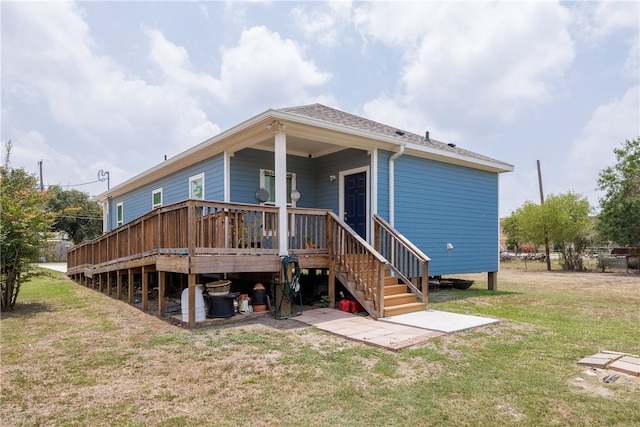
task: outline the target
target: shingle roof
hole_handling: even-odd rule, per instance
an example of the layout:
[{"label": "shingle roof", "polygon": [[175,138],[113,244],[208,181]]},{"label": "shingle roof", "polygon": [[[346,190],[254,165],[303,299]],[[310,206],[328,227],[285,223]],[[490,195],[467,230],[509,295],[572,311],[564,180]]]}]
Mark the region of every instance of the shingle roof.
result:
[{"label": "shingle roof", "polygon": [[278,109],[277,111],[303,116],[326,122],[345,126],[386,136],[397,138],[410,143],[421,145],[447,152],[469,157],[480,160],[498,163],[508,166],[512,166],[504,162],[455,146],[451,146],[446,143],[432,139],[427,140],[424,135],[419,135],[377,122],[317,103],[301,106]]}]

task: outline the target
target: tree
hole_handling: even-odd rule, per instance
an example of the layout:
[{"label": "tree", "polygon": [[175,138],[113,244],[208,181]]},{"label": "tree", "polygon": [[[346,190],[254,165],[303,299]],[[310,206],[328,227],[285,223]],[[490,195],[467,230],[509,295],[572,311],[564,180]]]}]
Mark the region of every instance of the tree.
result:
[{"label": "tree", "polygon": [[19,293],[21,284],[28,280],[32,271],[30,263],[40,255],[42,248],[46,245],[47,233],[50,229],[55,214],[46,211],[46,203],[49,198],[48,192],[40,192],[35,176],[29,174],[23,169],[12,169],[9,162],[11,142],[5,143],[6,157],[4,166],[0,166],[0,215],[1,265],[0,276],[2,293],[0,311],[7,311],[13,309]]},{"label": "tree", "polygon": [[80,243],[86,239],[92,239],[102,234],[102,211],[98,203],[91,201],[88,194],[77,190],[64,190],[58,186],[51,186],[47,189],[52,196],[48,203],[49,210],[57,213],[52,228],[53,231],[65,231],[74,244]]},{"label": "tree", "polygon": [[585,197],[572,192],[559,195],[550,195],[541,206],[528,201],[516,210],[508,219],[509,229],[513,234],[512,238],[521,245],[530,244],[537,246],[542,245],[545,240],[545,236],[558,247],[562,257],[561,262],[564,270],[583,270],[582,253],[586,246],[587,240],[591,230],[591,220],[589,216],[591,209],[588,201]]},{"label": "tree", "polygon": [[617,162],[614,166],[608,167],[601,171],[598,180],[598,189],[606,192],[600,200],[601,211],[598,217],[597,229],[601,237],[622,246],[640,246],[640,136],[633,140],[627,140],[622,148],[614,149]]}]

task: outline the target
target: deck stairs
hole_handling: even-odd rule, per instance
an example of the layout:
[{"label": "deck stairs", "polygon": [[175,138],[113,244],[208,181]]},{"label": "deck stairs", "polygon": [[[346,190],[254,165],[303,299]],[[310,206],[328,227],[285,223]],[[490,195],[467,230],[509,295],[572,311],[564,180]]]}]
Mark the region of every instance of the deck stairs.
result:
[{"label": "deck stairs", "polygon": [[[349,227],[334,217],[337,232],[335,241],[346,242],[336,247],[332,257],[333,269],[335,276],[368,313],[375,318],[392,316],[426,310],[428,301],[428,285],[421,287],[420,282],[426,283],[429,258],[417,249],[403,236],[382,220],[375,218],[381,227],[375,231],[375,246],[380,247],[380,252],[365,242]],[[388,253],[387,258],[381,253]]]},{"label": "deck stairs", "polygon": [[[422,302],[418,296],[410,291],[407,285],[393,275],[389,268],[384,268],[384,292],[383,317],[386,317],[426,310],[427,302]],[[375,302],[377,296],[374,291],[369,292],[366,287],[358,284],[358,280],[344,267],[337,266],[336,273],[336,277],[349,292],[372,317],[378,318]]]}]

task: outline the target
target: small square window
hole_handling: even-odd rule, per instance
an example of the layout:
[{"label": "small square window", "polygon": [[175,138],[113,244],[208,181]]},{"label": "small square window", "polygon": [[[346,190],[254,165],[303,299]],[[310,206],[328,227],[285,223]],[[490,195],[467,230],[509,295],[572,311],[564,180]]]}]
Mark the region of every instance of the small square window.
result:
[{"label": "small square window", "polygon": [[[275,172],[271,170],[261,169],[260,174],[260,187],[266,189],[269,194],[269,198],[263,203],[266,205],[275,205]],[[286,191],[287,197],[287,205],[290,206],[295,207],[295,203],[292,201],[291,194],[296,187],[296,173],[287,172],[287,187]]]},{"label": "small square window", "polygon": [[121,202],[117,204],[117,227],[123,225],[123,202]]},{"label": "small square window", "polygon": [[205,195],[204,180],[204,173],[200,173],[200,174],[193,176],[189,178],[189,198],[203,200]]},{"label": "small square window", "polygon": [[152,209],[162,206],[163,202],[163,192],[162,188],[161,188],[154,190],[152,193]]}]

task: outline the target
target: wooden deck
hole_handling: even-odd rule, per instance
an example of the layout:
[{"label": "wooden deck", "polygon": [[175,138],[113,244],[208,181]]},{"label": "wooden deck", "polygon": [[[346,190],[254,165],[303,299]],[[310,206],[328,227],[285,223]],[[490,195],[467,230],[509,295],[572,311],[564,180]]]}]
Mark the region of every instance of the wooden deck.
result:
[{"label": "wooden deck", "polygon": [[[195,287],[204,275],[245,273],[270,273],[279,280],[282,264],[279,244],[278,209],[270,206],[189,200],[159,208],[94,240],[69,248],[67,274],[75,281],[132,303],[139,299],[144,311],[149,309],[149,294],[155,292],[158,300],[158,316],[164,316],[167,281],[178,275],[182,287],[189,287],[189,307],[195,308]],[[328,269],[329,295],[333,305],[335,301],[335,279],[339,280],[373,318],[426,308],[429,259],[380,218],[374,217],[375,247],[370,246],[334,214],[326,210],[289,208],[287,212],[289,228],[287,239],[287,252],[296,256],[302,269]],[[189,326],[195,325],[195,309],[189,309]]]}]

